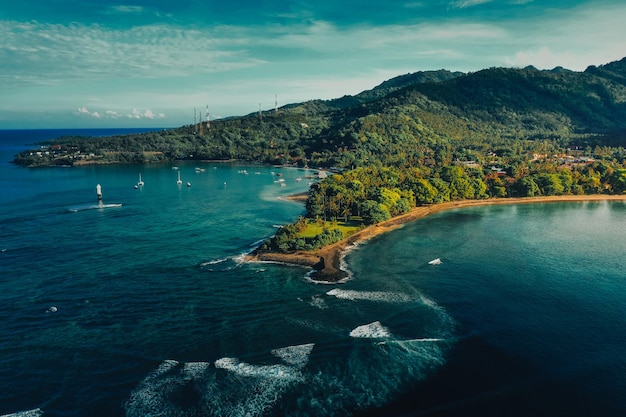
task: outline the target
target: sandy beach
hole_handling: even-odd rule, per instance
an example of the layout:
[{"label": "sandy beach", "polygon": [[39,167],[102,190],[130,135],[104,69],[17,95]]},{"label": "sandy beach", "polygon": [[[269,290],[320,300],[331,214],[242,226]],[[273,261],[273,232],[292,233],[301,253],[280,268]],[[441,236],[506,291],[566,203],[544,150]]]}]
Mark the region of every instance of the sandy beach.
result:
[{"label": "sandy beach", "polygon": [[267,261],[298,265],[308,266],[316,270],[313,275],[315,280],[330,282],[336,282],[346,277],[347,273],[340,269],[340,263],[343,252],[350,246],[370,239],[375,236],[395,229],[402,225],[441,211],[474,206],[538,203],[564,202],[603,201],[626,201],[626,195],[568,195],[564,196],[530,197],[524,198],[499,198],[480,200],[466,200],[449,202],[432,205],[416,207],[409,212],[361,230],[336,243],[314,251],[299,251],[292,253],[261,252],[248,256],[249,261]]}]

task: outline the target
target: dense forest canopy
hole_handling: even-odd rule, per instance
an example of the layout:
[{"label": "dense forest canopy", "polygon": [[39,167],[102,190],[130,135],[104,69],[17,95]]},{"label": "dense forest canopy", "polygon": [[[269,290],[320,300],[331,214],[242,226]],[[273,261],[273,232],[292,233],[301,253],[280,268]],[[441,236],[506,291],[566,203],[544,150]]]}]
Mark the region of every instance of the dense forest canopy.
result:
[{"label": "dense forest canopy", "polygon": [[[408,74],[391,79],[368,91],[332,100],[316,100],[284,106],[278,109],[156,132],[100,138],[80,137],[55,138],[42,144],[41,148],[20,153],[14,161],[24,166],[75,165],[97,163],[153,163],[184,159],[251,161],[261,163],[326,168],[338,173],[315,185],[310,189],[306,216],[293,226],[282,230],[278,235],[289,234],[281,248],[310,247],[340,238],[339,229],[326,224],[354,221],[364,224],[375,223],[419,205],[459,199],[522,196],[626,192],[626,63],[625,59],[577,72],[559,68],[553,70],[494,68],[466,74],[442,70]],[[312,222],[321,222],[325,233],[316,239],[292,239]]]}]

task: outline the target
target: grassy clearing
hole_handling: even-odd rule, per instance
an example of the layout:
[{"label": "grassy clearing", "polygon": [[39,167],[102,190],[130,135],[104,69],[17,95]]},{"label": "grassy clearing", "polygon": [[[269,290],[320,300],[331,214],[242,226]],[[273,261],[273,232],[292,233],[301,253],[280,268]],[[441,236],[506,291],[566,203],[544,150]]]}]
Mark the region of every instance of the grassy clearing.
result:
[{"label": "grassy clearing", "polygon": [[344,237],[346,237],[356,232],[362,228],[362,222],[358,219],[354,218],[346,222],[332,222],[328,221],[324,222],[308,222],[306,229],[298,234],[297,237],[302,238],[313,238],[321,234],[323,230],[327,229],[331,230],[336,229],[340,229]]}]

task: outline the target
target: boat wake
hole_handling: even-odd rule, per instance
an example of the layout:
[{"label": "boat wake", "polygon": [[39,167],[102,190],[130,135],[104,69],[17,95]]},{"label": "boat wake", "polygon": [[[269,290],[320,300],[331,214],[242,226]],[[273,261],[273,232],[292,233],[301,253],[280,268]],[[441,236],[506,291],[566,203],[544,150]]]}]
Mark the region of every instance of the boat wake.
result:
[{"label": "boat wake", "polygon": [[68,208],[68,211],[73,213],[82,211],[91,210],[103,209],[110,208],[115,208],[120,207],[123,205],[120,203],[112,203],[110,204],[105,204],[85,205],[77,206]]}]

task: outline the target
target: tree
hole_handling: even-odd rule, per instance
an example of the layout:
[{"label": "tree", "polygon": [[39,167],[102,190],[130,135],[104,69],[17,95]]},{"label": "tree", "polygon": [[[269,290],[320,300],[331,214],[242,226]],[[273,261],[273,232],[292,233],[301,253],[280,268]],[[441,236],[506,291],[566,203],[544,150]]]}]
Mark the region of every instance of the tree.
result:
[{"label": "tree", "polygon": [[361,211],[363,220],[365,224],[375,224],[390,219],[391,215],[388,208],[385,205],[373,200],[367,200],[362,204]]},{"label": "tree", "polygon": [[565,189],[561,181],[560,177],[556,174],[549,174],[545,173],[538,176],[536,182],[539,187],[540,191],[542,195],[562,195]]},{"label": "tree", "polygon": [[489,175],[485,178],[485,182],[487,187],[487,192],[489,196],[497,198],[502,198],[506,197],[507,193],[506,187],[504,183],[500,177],[495,173]]},{"label": "tree", "polygon": [[526,176],[520,178],[514,182],[511,191],[511,195],[518,197],[531,197],[539,195],[540,191],[539,187],[535,181],[530,177]]},{"label": "tree", "polygon": [[451,193],[449,185],[447,182],[440,178],[435,177],[429,180],[437,190],[437,194],[434,199],[433,203],[439,203],[449,201],[451,200]]},{"label": "tree", "polygon": [[621,194],[626,193],[626,169],[615,169],[608,181],[611,187],[612,193],[617,194]]},{"label": "tree", "polygon": [[450,200],[471,199],[475,197],[475,190],[469,178],[463,169],[459,166],[445,166],[442,171],[442,179],[449,183],[450,191]]},{"label": "tree", "polygon": [[439,193],[438,189],[433,186],[427,179],[422,178],[417,181],[412,191],[414,192],[417,205],[418,204],[430,204],[434,203],[437,198],[438,193]]}]

